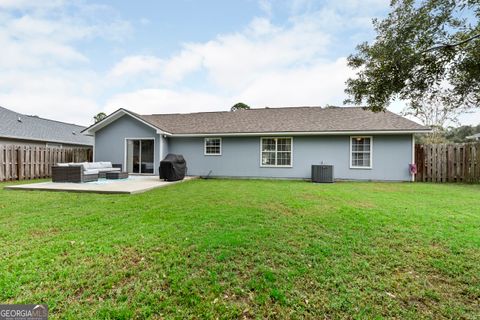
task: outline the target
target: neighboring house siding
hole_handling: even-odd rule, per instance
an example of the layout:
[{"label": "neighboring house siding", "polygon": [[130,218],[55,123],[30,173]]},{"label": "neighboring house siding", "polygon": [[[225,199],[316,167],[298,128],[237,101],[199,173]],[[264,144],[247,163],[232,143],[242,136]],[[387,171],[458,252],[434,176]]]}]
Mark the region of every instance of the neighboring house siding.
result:
[{"label": "neighboring house siding", "polygon": [[152,138],[155,140],[154,169],[156,175],[158,172],[158,167],[160,159],[160,137],[155,130],[135,119],[127,115],[125,115],[108,126],[99,130],[95,134],[95,142],[94,157],[95,161],[110,161],[116,164],[122,164],[124,171],[125,169],[125,138]]},{"label": "neighboring house siding", "polygon": [[45,147],[47,142],[35,141],[28,140],[14,139],[0,138],[0,145],[11,145],[28,146],[41,147]]},{"label": "neighboring house siding", "polygon": [[48,145],[46,144],[51,144],[60,145],[65,148],[92,148],[92,146],[83,145],[67,144],[55,142],[49,142],[39,141],[33,140],[19,139],[4,138],[0,137],[0,145],[11,145],[22,146],[41,147],[45,147]]},{"label": "neighboring house siding", "polygon": [[204,156],[204,138],[169,138],[169,152],[183,155],[187,159],[188,175],[207,175],[211,171],[211,176],[239,177],[292,178],[310,178],[312,164],[334,164],[334,175],[336,179],[363,180],[380,180],[407,181],[411,179],[408,168],[412,160],[412,135],[384,135],[380,136],[373,136],[373,164],[372,169],[350,169],[350,136],[293,136],[293,166],[289,168],[266,168],[260,166],[260,137],[222,137],[222,156]]}]

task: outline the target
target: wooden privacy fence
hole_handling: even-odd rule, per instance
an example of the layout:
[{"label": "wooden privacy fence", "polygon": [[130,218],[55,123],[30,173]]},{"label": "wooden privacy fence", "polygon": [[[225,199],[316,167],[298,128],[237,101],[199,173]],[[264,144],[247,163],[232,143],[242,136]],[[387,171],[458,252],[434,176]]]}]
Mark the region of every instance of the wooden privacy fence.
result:
[{"label": "wooden privacy fence", "polygon": [[85,148],[61,148],[39,147],[27,146],[5,145],[0,145],[0,181],[33,179],[40,178],[47,178],[51,176],[51,166],[60,162],[77,162],[92,161],[93,149]]},{"label": "wooden privacy fence", "polygon": [[417,144],[415,147],[415,159],[417,166],[417,172],[415,180],[422,182],[453,182],[476,183],[480,183],[480,143],[465,143],[461,144]]}]

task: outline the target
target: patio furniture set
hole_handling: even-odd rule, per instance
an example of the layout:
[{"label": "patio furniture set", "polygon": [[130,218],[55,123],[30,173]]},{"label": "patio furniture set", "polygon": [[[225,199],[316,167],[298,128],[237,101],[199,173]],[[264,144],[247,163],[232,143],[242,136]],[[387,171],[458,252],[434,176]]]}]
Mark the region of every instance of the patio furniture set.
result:
[{"label": "patio furniture set", "polygon": [[52,182],[64,182],[81,183],[97,181],[99,178],[114,179],[124,179],[128,178],[128,172],[122,172],[122,165],[118,164],[113,164],[110,162],[84,162],[80,163],[57,163],[57,165],[52,167]]}]

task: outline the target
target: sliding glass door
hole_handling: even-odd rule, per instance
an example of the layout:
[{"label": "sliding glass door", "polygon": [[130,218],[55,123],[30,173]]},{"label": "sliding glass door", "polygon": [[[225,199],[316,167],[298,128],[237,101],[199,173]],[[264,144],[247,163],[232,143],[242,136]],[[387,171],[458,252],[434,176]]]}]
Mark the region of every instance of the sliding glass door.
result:
[{"label": "sliding glass door", "polygon": [[131,173],[135,173],[154,174],[154,139],[127,139],[126,154],[126,162],[127,172]]}]

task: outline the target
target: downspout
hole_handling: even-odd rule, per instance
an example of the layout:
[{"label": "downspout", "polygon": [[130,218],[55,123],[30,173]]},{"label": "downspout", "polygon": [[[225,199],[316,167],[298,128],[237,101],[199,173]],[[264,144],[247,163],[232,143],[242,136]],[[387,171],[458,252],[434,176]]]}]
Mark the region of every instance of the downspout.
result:
[{"label": "downspout", "polygon": [[[415,164],[415,137],[413,133],[412,136],[412,148],[411,163],[414,164]],[[414,182],[415,180],[415,173],[412,172],[411,175],[411,181]]]}]

